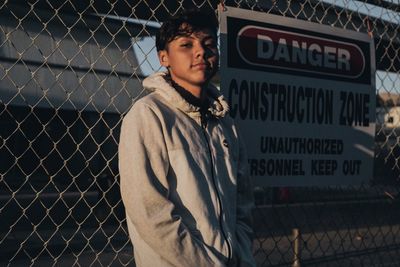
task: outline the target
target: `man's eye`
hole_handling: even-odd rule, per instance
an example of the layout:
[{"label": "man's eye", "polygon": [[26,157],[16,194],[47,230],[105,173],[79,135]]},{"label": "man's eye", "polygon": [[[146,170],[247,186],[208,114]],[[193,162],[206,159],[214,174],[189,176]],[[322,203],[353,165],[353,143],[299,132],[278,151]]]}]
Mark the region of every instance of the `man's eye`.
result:
[{"label": "man's eye", "polygon": [[205,46],[209,48],[215,48],[216,46],[214,42],[209,42],[211,43],[206,43]]},{"label": "man's eye", "polygon": [[181,47],[192,47],[192,44],[190,43],[185,43],[181,44]]}]

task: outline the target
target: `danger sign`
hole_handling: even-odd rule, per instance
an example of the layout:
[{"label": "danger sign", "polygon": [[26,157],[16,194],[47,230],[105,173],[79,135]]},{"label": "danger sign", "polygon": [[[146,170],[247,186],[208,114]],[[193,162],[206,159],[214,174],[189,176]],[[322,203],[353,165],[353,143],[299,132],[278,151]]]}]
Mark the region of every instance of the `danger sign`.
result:
[{"label": "danger sign", "polygon": [[230,107],[230,114],[237,122],[244,136],[248,151],[250,173],[256,185],[291,186],[358,184],[372,178],[373,152],[375,125],[375,69],[373,41],[365,34],[263,13],[232,8],[220,13],[221,20],[221,89],[228,100]]},{"label": "danger sign", "polygon": [[261,66],[270,66],[275,68],[296,70],[300,67],[305,71],[313,73],[324,73],[328,75],[350,77],[356,78],[362,74],[365,63],[364,55],[358,46],[351,43],[340,42],[319,37],[274,29],[269,29],[256,26],[245,26],[239,31],[237,41],[237,50],[241,58],[249,64]]}]

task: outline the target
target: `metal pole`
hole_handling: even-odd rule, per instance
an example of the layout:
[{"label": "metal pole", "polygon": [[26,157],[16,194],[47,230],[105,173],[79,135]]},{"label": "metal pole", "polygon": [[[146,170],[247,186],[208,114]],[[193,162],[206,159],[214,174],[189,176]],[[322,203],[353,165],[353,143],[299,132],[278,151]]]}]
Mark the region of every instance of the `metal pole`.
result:
[{"label": "metal pole", "polygon": [[301,265],[301,253],[300,242],[301,236],[300,231],[298,228],[294,228],[292,231],[293,239],[293,250],[294,254],[293,263],[292,267],[300,267]]}]

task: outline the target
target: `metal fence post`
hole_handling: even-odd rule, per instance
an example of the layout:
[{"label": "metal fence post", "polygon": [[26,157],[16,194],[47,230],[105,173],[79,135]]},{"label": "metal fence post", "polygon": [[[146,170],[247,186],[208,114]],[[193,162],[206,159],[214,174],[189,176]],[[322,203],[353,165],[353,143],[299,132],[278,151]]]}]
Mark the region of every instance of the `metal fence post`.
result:
[{"label": "metal fence post", "polygon": [[299,229],[298,228],[294,228],[292,231],[293,241],[293,253],[294,255],[292,267],[300,267],[301,265],[301,249],[300,244],[301,234]]}]

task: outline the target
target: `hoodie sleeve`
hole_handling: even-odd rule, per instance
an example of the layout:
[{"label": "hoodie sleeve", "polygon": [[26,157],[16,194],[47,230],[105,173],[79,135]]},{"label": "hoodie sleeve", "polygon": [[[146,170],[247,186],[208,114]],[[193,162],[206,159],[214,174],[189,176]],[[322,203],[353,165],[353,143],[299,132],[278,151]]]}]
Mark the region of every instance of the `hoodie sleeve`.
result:
[{"label": "hoodie sleeve", "polygon": [[145,103],[137,102],[124,119],[122,125],[119,146],[119,165],[121,180],[121,193],[127,216],[127,220],[131,220],[137,231],[146,244],[173,266],[225,266],[218,257],[211,252],[210,248],[190,233],[188,229],[182,222],[179,214],[174,214],[174,205],[168,198],[168,185],[167,178],[169,167],[167,148],[164,141],[162,123],[155,111]]},{"label": "hoodie sleeve", "polygon": [[250,267],[256,266],[252,250],[253,239],[252,220],[252,215],[251,213],[254,206],[254,200],[252,188],[248,171],[247,156],[243,142],[239,136],[240,142],[238,174],[237,193],[237,220],[236,235],[238,243],[238,250],[236,254],[238,258],[238,266],[243,267]]}]

